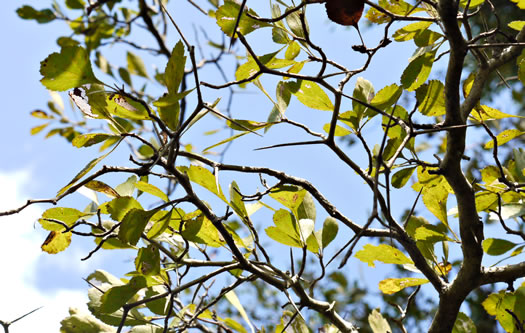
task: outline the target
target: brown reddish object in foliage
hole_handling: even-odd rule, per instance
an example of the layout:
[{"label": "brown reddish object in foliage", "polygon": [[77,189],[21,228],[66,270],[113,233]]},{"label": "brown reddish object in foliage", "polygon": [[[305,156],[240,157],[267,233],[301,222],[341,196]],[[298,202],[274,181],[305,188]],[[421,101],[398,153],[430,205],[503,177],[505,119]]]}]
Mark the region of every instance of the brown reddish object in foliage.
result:
[{"label": "brown reddish object in foliage", "polygon": [[327,0],[325,4],[326,9],[329,19],[339,24],[346,26],[353,26],[357,28],[358,21],[360,20],[364,7],[364,0]]},{"label": "brown reddish object in foliage", "polygon": [[362,15],[364,7],[364,0],[327,0],[325,4],[327,14],[330,20],[344,26],[351,26],[355,27],[358,33],[364,48],[364,43],[362,38],[358,27],[358,23]]}]

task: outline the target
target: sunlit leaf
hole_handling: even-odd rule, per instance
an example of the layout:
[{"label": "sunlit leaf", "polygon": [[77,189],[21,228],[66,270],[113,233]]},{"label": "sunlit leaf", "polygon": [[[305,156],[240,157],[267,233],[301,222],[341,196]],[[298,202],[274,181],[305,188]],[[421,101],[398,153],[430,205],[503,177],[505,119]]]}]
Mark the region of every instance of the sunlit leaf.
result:
[{"label": "sunlit leaf", "polygon": [[374,309],[368,316],[368,321],[373,332],[374,333],[390,333],[393,331],[392,330],[386,319],[382,316],[379,310],[380,309]]},{"label": "sunlit leaf", "polygon": [[175,94],[179,92],[179,87],[183,79],[186,60],[186,56],[184,56],[184,46],[180,40],[179,40],[174,47],[171,54],[165,69],[165,74],[164,79],[167,87],[170,94]]},{"label": "sunlit leaf", "polygon": [[509,251],[517,245],[517,244],[514,243],[504,239],[490,238],[488,238],[482,241],[483,251],[489,255],[496,256],[501,255]]},{"label": "sunlit leaf", "polygon": [[80,332],[85,333],[114,333],[117,331],[114,327],[107,325],[92,315],[88,313],[82,313],[74,308],[69,308],[69,316],[63,319],[60,323],[60,333],[76,333]]},{"label": "sunlit leaf", "polygon": [[378,261],[383,263],[394,264],[413,264],[412,260],[404,255],[401,251],[391,246],[385,244],[381,244],[376,246],[371,244],[365,244],[362,250],[358,251],[355,255],[356,258],[366,263],[371,267],[375,267],[374,261]]},{"label": "sunlit leaf", "polygon": [[[236,20],[240,10],[240,4],[239,4],[232,0],[226,0],[223,5],[219,7],[215,14],[216,20],[217,18],[217,23],[223,32],[227,35],[231,37],[232,35]],[[245,8],[245,12],[241,15],[241,18],[239,22],[238,29],[244,36],[255,30],[261,27],[269,26],[270,25],[264,22],[258,21],[249,17],[245,13],[246,11],[252,15],[258,16],[253,10]]]},{"label": "sunlit leaf", "polygon": [[430,74],[434,60],[435,56],[435,51],[425,53],[419,56],[409,63],[408,67],[404,71],[401,77],[401,82],[403,87],[408,91],[413,91],[420,87],[426,80]]},{"label": "sunlit leaf", "polygon": [[214,175],[207,169],[203,167],[194,165],[190,165],[190,167],[178,167],[179,171],[183,173],[186,173],[190,180],[195,183],[205,188],[216,195],[224,201],[227,202],[216,177],[219,175]]},{"label": "sunlit leaf", "polygon": [[383,110],[395,104],[401,95],[403,90],[396,84],[391,84],[378,91],[370,102],[370,104],[378,108]]},{"label": "sunlit leaf", "polygon": [[135,265],[136,271],[146,276],[157,275],[160,273],[160,254],[159,249],[155,244],[150,244],[146,247],[140,248],[135,259]]},{"label": "sunlit leaf", "polygon": [[430,282],[426,279],[420,278],[412,278],[406,277],[408,278],[390,278],[383,280],[379,282],[379,289],[385,294],[392,294],[409,287],[421,285]]},{"label": "sunlit leaf", "polygon": [[60,221],[70,227],[78,220],[87,215],[79,210],[72,208],[60,207],[48,208],[43,214],[41,218],[38,220],[44,229],[51,231],[64,231],[64,226],[54,222],[45,219],[51,219]]},{"label": "sunlit leaf", "polygon": [[392,186],[399,189],[406,185],[406,184],[411,177],[413,173],[416,168],[412,167],[413,168],[408,168],[402,169],[393,174],[391,182]]},{"label": "sunlit leaf", "polygon": [[50,254],[55,254],[59,252],[63,251],[70,245],[71,241],[72,233],[68,232],[65,233],[57,231],[50,231],[50,232],[41,247],[42,250]]},{"label": "sunlit leaf", "polygon": [[77,147],[78,148],[83,147],[87,147],[100,143],[113,136],[107,134],[97,133],[91,133],[89,134],[79,135],[74,138],[72,142],[73,146]]},{"label": "sunlit leaf", "polygon": [[420,112],[424,115],[429,116],[437,116],[444,115],[446,111],[444,89],[444,84],[440,81],[436,80],[432,80],[418,88],[416,93],[417,99],[419,103],[418,108]]},{"label": "sunlit leaf", "polygon": [[338,231],[338,223],[336,219],[332,217],[327,217],[324,222],[323,224],[322,233],[322,248],[326,248],[327,245],[333,241],[337,235]]},{"label": "sunlit leaf", "polygon": [[166,202],[170,201],[169,200],[168,196],[161,190],[157,187],[153,185],[143,181],[139,181],[134,184],[137,189],[155,196],[161,199]]},{"label": "sunlit leaf", "polygon": [[285,83],[286,87],[293,95],[297,97],[300,102],[306,106],[314,109],[328,111],[333,111],[334,107],[331,101],[328,96],[324,91],[317,83],[309,81],[303,80],[294,81]]},{"label": "sunlit leaf", "polygon": [[131,208],[125,215],[122,219],[118,234],[119,239],[125,243],[132,245],[136,245],[149,220],[156,212],[155,210],[147,211],[141,209],[135,208]]},{"label": "sunlit leaf", "polygon": [[[525,132],[523,132],[517,129],[509,129],[500,133],[496,136],[497,140],[497,145],[499,146],[504,144],[521,135],[525,134]],[[494,142],[495,141],[491,140],[486,143],[485,142],[484,148],[486,149],[490,149],[494,147]]]},{"label": "sunlit leaf", "polygon": [[56,91],[63,91],[77,87],[85,84],[102,83],[94,76],[91,66],[88,54],[84,48],[80,47],[63,47],[59,53],[53,53],[40,63],[40,72],[43,77],[40,81],[48,89]]},{"label": "sunlit leaf", "polygon": [[129,72],[129,73],[137,75],[145,78],[149,78],[144,63],[141,58],[131,52],[128,51],[126,56],[127,64],[127,68]]},{"label": "sunlit leaf", "polygon": [[147,286],[146,279],[144,276],[135,276],[125,285],[113,287],[108,290],[104,294],[101,299],[102,303],[100,310],[103,313],[112,313],[118,310],[124,305],[140,290]]}]

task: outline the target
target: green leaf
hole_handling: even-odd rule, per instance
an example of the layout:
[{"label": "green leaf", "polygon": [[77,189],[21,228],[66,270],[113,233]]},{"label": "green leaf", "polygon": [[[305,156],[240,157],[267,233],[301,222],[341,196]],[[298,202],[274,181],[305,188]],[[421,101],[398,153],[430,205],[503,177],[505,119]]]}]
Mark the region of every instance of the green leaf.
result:
[{"label": "green leaf", "polygon": [[427,84],[423,85],[417,89],[416,94],[417,99],[419,103],[418,108],[420,112],[424,115],[429,116],[440,116],[445,114],[446,110],[444,94],[444,84],[440,81],[436,80],[432,80]]},{"label": "green leaf", "polygon": [[[162,211],[159,212],[153,216],[150,220],[150,221],[154,221],[158,213],[164,214],[161,218],[154,222],[153,226],[150,229],[147,234],[148,238],[153,239],[157,237],[163,233],[168,227],[170,223],[173,213],[173,209],[168,212],[167,213]],[[174,211],[177,212],[177,210]]]},{"label": "green leaf", "polygon": [[116,198],[109,202],[103,204],[99,208],[102,214],[110,214],[111,218],[115,221],[120,222],[131,209],[142,209],[142,207],[138,201],[132,197],[126,196],[122,196]]},{"label": "green leaf", "polygon": [[84,9],[85,7],[85,1],[83,0],[66,0],[65,3],[68,8],[73,9]]},{"label": "green leaf", "polygon": [[[219,26],[223,32],[227,35],[231,37],[233,32],[234,27],[240,10],[240,4],[239,4],[232,0],[226,0],[223,5],[219,7],[215,14],[216,19]],[[253,10],[245,8],[239,22],[238,29],[244,36],[255,30],[259,28],[264,27],[271,26],[267,23],[255,20],[247,16],[245,13],[246,12],[250,13],[251,15],[258,16]]]},{"label": "green leaf", "polygon": [[35,20],[39,23],[44,24],[42,23],[47,23],[53,21],[56,17],[52,10],[48,9],[36,10],[32,7],[27,5],[25,5],[15,10],[20,18],[28,20]]},{"label": "green leaf", "polygon": [[[334,133],[334,136],[337,137],[345,136],[353,133],[349,130],[341,126],[337,125],[336,126]],[[323,126],[323,130],[327,133],[329,133],[330,129],[330,123],[328,123]]]},{"label": "green leaf", "polygon": [[324,222],[323,224],[322,233],[322,247],[323,249],[327,247],[329,243],[330,243],[334,240],[337,235],[338,231],[338,223],[336,219],[332,217],[327,217]]},{"label": "green leaf", "polygon": [[[476,203],[476,209],[478,212],[483,211],[488,211],[493,205],[497,204],[498,199],[498,195],[496,193],[485,191],[481,192],[476,193],[475,201]],[[499,172],[498,170],[498,174],[499,176]]]},{"label": "green leaf", "polygon": [[513,21],[509,23],[508,24],[509,27],[517,31],[521,31],[525,25],[525,21],[521,21],[522,20],[518,21]]},{"label": "green leaf", "polygon": [[230,206],[234,211],[241,219],[243,222],[248,216],[248,214],[238,186],[236,182],[234,180],[230,185],[229,191],[230,197]]},{"label": "green leaf", "polygon": [[280,185],[282,186],[272,188],[269,194],[269,196],[276,200],[291,210],[296,213],[298,208],[301,204],[303,200],[306,195],[306,190],[294,185]]},{"label": "green leaf", "polygon": [[179,92],[179,88],[183,78],[186,61],[186,56],[184,56],[184,46],[180,40],[179,40],[173,49],[165,69],[165,73],[164,80],[166,84],[169,94],[175,94]]},{"label": "green leaf", "polygon": [[[353,97],[358,100],[364,102],[369,103],[373,100],[375,93],[374,88],[371,82],[361,77],[358,77],[356,83],[353,93]],[[352,99],[352,104],[353,112],[356,114],[357,124],[360,122],[363,116],[368,109],[368,108],[356,101]]]},{"label": "green leaf", "polygon": [[294,60],[299,54],[301,50],[300,46],[297,42],[293,41],[288,45],[288,47],[285,53],[285,59],[290,60]]},{"label": "green leaf", "polygon": [[490,238],[483,240],[482,245],[484,252],[488,254],[488,255],[495,256],[501,255],[509,251],[517,245],[517,244],[514,243],[504,239]]},{"label": "green leaf", "polygon": [[414,38],[418,35],[424,33],[422,32],[427,31],[428,27],[433,23],[431,22],[420,21],[420,22],[411,23],[395,32],[392,37],[399,42],[406,41],[410,40]]},{"label": "green leaf", "polygon": [[116,286],[111,288],[105,292],[101,299],[102,303],[100,310],[103,313],[112,313],[118,310],[130,300],[139,291],[147,286],[146,278],[143,276],[134,276],[126,285],[120,286]]},{"label": "green leaf", "polygon": [[97,79],[93,73],[88,55],[85,49],[78,46],[74,47],[70,46],[66,46],[61,49],[60,53],[53,53],[40,63],[40,72],[43,77],[40,81],[48,89],[56,91],[63,91],[77,87],[86,84],[100,84],[101,82]]},{"label": "green leaf", "polygon": [[309,81],[301,80],[290,82],[285,83],[286,87],[292,94],[296,96],[301,103],[308,107],[319,110],[329,111],[333,111],[334,107],[331,101],[328,96],[324,91],[317,83]]},{"label": "green leaf", "polygon": [[392,330],[386,319],[382,316],[378,309],[374,309],[368,316],[368,321],[373,332],[374,333],[390,333],[393,331]]},{"label": "green leaf", "polygon": [[119,67],[118,70],[119,75],[122,80],[131,87],[133,86],[130,74],[127,69],[123,68],[124,67]]},{"label": "green leaf", "polygon": [[64,251],[70,245],[71,241],[72,233],[67,231],[66,233],[55,231],[50,231],[50,232],[41,247],[42,250],[50,254],[55,254]]},{"label": "green leaf", "polygon": [[[160,298],[146,303],[147,308],[154,313],[158,315],[166,315],[166,311],[167,309],[166,305],[167,301],[167,297],[163,297],[165,298]],[[161,286],[152,286],[147,289],[144,298],[148,299],[165,293],[165,287]]]},{"label": "green leaf", "polygon": [[413,173],[416,168],[414,167],[410,167],[412,168],[408,168],[402,169],[393,174],[391,182],[392,186],[399,189],[405,186],[408,181],[411,177]]},{"label": "green leaf", "polygon": [[422,198],[424,203],[428,210],[442,222],[446,225],[448,225],[447,212],[447,204],[448,192],[446,188],[440,184],[436,186],[427,186],[423,188],[422,194]]},{"label": "green leaf", "polygon": [[63,231],[64,227],[57,223],[45,220],[47,219],[52,219],[61,221],[70,227],[78,220],[82,217],[86,216],[86,214],[78,210],[73,208],[59,207],[55,207],[46,210],[38,221],[45,230],[52,231]]},{"label": "green leaf", "polygon": [[47,123],[31,128],[30,133],[31,135],[35,135],[39,133],[46,128],[49,124],[50,123]]},{"label": "green leaf", "polygon": [[102,142],[111,137],[119,137],[106,134],[98,133],[92,133],[90,134],[78,135],[73,139],[72,144],[74,146],[78,148],[83,147],[88,147]]},{"label": "green leaf", "polygon": [[125,215],[122,220],[120,227],[119,226],[118,238],[125,243],[132,245],[136,245],[141,236],[141,235],[150,219],[156,212],[156,210],[147,211],[137,208],[131,208]]},{"label": "green leaf", "polygon": [[202,244],[213,247],[222,247],[225,243],[218,231],[212,223],[211,221],[204,217],[204,215],[200,215],[196,218],[185,222],[184,227],[185,227],[182,233],[182,235],[186,240],[197,243]]},{"label": "green leaf", "polygon": [[[525,134],[525,132],[523,132],[517,129],[509,129],[500,133],[496,136],[497,140],[497,145],[500,146],[510,141],[515,138],[524,134]],[[494,141],[490,139],[484,146],[485,149],[492,149],[494,146]]]},{"label": "green leaf", "polygon": [[159,249],[155,244],[151,244],[144,248],[139,248],[135,262],[136,271],[139,272],[143,275],[148,276],[158,275],[160,272],[160,254]]},{"label": "green leaf", "polygon": [[392,84],[387,86],[382,89],[374,96],[370,102],[370,104],[378,108],[383,110],[395,104],[398,100],[402,93],[403,89],[396,84]]},{"label": "green leaf", "polygon": [[266,234],[272,239],[282,244],[295,247],[302,247],[301,237],[299,233],[299,227],[293,215],[289,212],[283,209],[281,209],[274,213],[273,218],[274,223],[276,226],[269,227],[265,229]]},{"label": "green leaf", "polygon": [[356,258],[366,263],[371,267],[375,267],[374,261],[379,261],[383,263],[396,264],[413,264],[412,260],[404,255],[401,251],[391,246],[385,244],[381,244],[376,246],[371,244],[365,244],[362,250],[358,251],[355,255]]},{"label": "green leaf", "polygon": [[119,195],[125,197],[123,196],[131,197],[133,194],[135,190],[135,185],[137,181],[138,180],[136,175],[132,175],[124,182],[116,186],[115,189],[119,194]]},{"label": "green leaf", "polygon": [[141,58],[132,53],[128,51],[126,56],[127,64],[127,68],[129,72],[129,73],[137,75],[145,78],[149,78],[144,63]]},{"label": "green leaf", "polygon": [[413,278],[407,277],[409,278],[390,278],[383,280],[379,282],[379,289],[385,294],[392,294],[397,292],[408,287],[416,286],[424,284],[429,282],[429,280],[421,278]]},{"label": "green leaf", "polygon": [[205,188],[216,195],[225,202],[229,202],[226,199],[218,182],[217,175],[213,175],[209,170],[203,167],[194,165],[190,165],[190,168],[182,166],[177,168],[181,173],[186,173],[190,180],[195,183]]},{"label": "green leaf", "polygon": [[[305,34],[303,30],[302,24],[298,11],[295,11],[285,17],[286,21],[291,30],[294,35],[301,38],[305,38]],[[308,31],[309,31],[308,25],[306,21],[305,20],[307,32]],[[292,7],[288,7],[287,10],[293,9],[292,8]]]},{"label": "green leaf", "polygon": [[470,116],[475,120],[479,122],[484,121],[497,119],[501,119],[515,117],[520,117],[515,115],[505,113],[499,110],[489,107],[485,105],[480,105],[482,106],[477,107],[471,112]]},{"label": "green leaf", "polygon": [[161,199],[166,202],[170,201],[169,200],[168,196],[161,190],[157,187],[153,185],[143,181],[139,181],[134,184],[137,189],[155,196]]},{"label": "green leaf", "polygon": [[429,75],[431,71],[435,56],[436,52],[432,51],[433,52],[427,52],[417,57],[409,63],[408,67],[404,71],[401,77],[401,83],[403,87],[408,91],[413,91],[420,87],[425,82]]},{"label": "green leaf", "polygon": [[414,238],[417,240],[426,241],[434,243],[441,241],[453,241],[442,230],[438,227],[431,224],[426,224],[419,227],[415,230]]},{"label": "green leaf", "polygon": [[452,333],[477,333],[477,329],[475,324],[474,323],[467,315],[462,312],[459,312],[453,327]]},{"label": "green leaf", "polygon": [[304,197],[303,200],[299,206],[297,210],[297,215],[298,219],[309,219],[313,221],[315,221],[316,217],[316,208],[315,203],[312,196],[309,192],[306,192]]}]

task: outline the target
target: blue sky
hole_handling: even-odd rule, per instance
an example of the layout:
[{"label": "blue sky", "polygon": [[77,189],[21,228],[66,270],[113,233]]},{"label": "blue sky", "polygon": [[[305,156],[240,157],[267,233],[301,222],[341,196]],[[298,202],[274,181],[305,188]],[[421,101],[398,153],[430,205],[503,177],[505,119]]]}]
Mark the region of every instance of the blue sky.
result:
[{"label": "blue sky", "polygon": [[[31,137],[28,130],[42,122],[29,116],[29,112],[38,108],[44,108],[51,95],[40,83],[39,64],[49,54],[59,50],[55,41],[58,36],[69,33],[61,21],[43,25],[19,19],[15,12],[16,8],[24,4],[29,4],[40,10],[48,1],[28,0],[24,2],[6,1],[0,14],[4,32],[0,36],[0,43],[4,50],[0,55],[0,91],[3,119],[0,132],[0,150],[3,154],[0,165],[0,211],[16,207],[29,198],[50,198],[89,161],[98,155],[95,149],[75,149],[59,136],[44,140],[42,134]],[[86,263],[79,260],[91,249],[91,244],[74,238],[73,245],[66,252],[53,256],[41,253],[40,246],[47,234],[35,222],[48,205],[28,208],[24,213],[0,220],[0,250],[4,273],[0,275],[0,320],[11,320],[41,305],[46,306],[29,317],[15,324],[12,329],[13,333],[29,331],[38,319],[40,331],[57,331],[59,319],[66,316],[68,305],[82,306],[86,299],[86,284],[81,280],[95,268],[102,267],[108,269],[118,263],[112,273],[118,275],[132,269],[125,253],[115,258],[114,253],[99,253]],[[244,137],[227,155],[227,162],[270,166],[310,180],[346,214],[359,223],[363,224],[370,209],[367,195],[363,195],[364,187],[360,181],[344,174],[349,171],[325,149],[310,147],[264,151],[254,151],[245,147],[255,148],[274,143],[296,141],[301,134],[294,130],[274,128],[265,139],[253,136]],[[328,24],[323,6],[314,4],[308,14],[313,40],[324,48],[337,61],[352,67],[358,67],[362,57],[352,52],[350,46],[359,42],[354,30]],[[365,77],[373,83],[377,90],[391,83],[397,83],[413,49],[411,45],[394,43],[376,57]],[[238,118],[250,118],[252,114],[260,117],[268,113],[271,107],[268,101],[253,94],[239,94],[234,106]],[[314,130],[321,131],[330,114],[308,109],[293,101],[287,114],[293,119],[306,122],[315,121]],[[207,125],[211,130],[219,124],[211,121],[189,134],[187,139],[200,150],[217,137],[203,138],[200,134]],[[373,289],[383,275],[370,270],[355,260],[348,265],[356,264],[367,276]],[[377,43],[383,33],[362,29],[365,42],[372,44]],[[63,203],[81,209],[89,202],[86,198],[76,195]],[[176,20],[180,20],[184,31],[191,31],[192,16],[177,15],[178,11],[173,11]],[[406,202],[414,200],[416,193],[407,193],[396,199],[401,209],[406,207]],[[256,45],[256,52],[268,53],[268,44],[262,43]],[[205,89],[208,100],[221,94]],[[116,48],[109,51],[111,56],[118,57],[120,50]],[[226,186],[229,182],[230,174],[221,179]],[[202,80],[220,82],[219,76]],[[179,38],[172,35],[171,48]],[[122,152],[116,156],[127,158],[128,153]],[[153,67],[148,64],[146,55],[147,69],[153,73]],[[70,105],[63,93],[66,109]],[[253,93],[259,92],[252,86],[249,91]],[[117,157],[108,162],[119,162]],[[162,68],[163,63],[156,63],[157,67]],[[116,64],[124,65],[122,60]]]}]

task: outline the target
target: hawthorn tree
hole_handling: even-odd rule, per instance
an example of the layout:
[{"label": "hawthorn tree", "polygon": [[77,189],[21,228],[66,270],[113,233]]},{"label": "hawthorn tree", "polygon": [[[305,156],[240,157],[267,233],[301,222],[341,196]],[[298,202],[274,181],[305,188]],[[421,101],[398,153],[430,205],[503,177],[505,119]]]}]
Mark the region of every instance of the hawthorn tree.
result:
[{"label": "hawthorn tree", "polygon": [[[293,332],[401,332],[426,330],[430,332],[475,332],[482,318],[499,324],[506,332],[525,332],[525,300],[524,223],[525,150],[513,146],[522,134],[519,111],[499,110],[481,101],[489,93],[492,103],[503,97],[486,91],[487,86],[502,85],[519,97],[525,81],[525,21],[509,21],[490,0],[353,1],[337,0],[272,1],[265,7],[255,1],[174,1],[55,0],[47,10],[23,6],[16,11],[21,18],[44,23],[63,20],[71,30],[56,40],[61,49],[40,62],[41,83],[52,92],[49,111],[35,110],[31,115],[45,122],[32,130],[32,134],[47,131],[46,137],[60,135],[78,149],[97,145],[99,153],[52,198],[28,200],[26,204],[0,215],[15,214],[32,204],[61,204],[62,199],[81,192],[93,199],[87,207],[50,207],[38,221],[49,234],[41,249],[52,254],[65,250],[74,238],[91,237],[95,243],[85,260],[101,251],[126,251],[135,258],[129,273],[120,278],[100,269],[87,276],[90,315],[74,311],[61,322],[61,332],[176,332],[188,330],[236,332],[258,331]],[[331,158],[323,163],[343,165],[344,174],[322,173],[315,181],[277,167],[285,152],[297,153],[317,162],[311,152],[322,150]],[[403,65],[399,80],[377,90],[366,77],[380,54],[387,54],[397,42],[414,49],[410,59],[394,59]],[[338,60],[309,33],[336,24],[350,26],[347,37],[364,27],[383,36],[378,40],[359,39],[359,45],[333,39],[345,55]],[[367,286],[355,272],[356,259],[373,267],[375,263],[390,264],[396,269],[376,286]],[[321,186],[335,186],[349,178],[358,190],[341,199],[324,195]],[[103,164],[106,156],[128,150],[131,157],[117,165]],[[244,156],[252,156],[254,147],[258,155],[278,151],[260,167]],[[525,9],[524,0],[510,1],[504,6],[515,13]],[[307,23],[312,14],[326,15],[327,23],[319,26]],[[384,302],[363,300],[365,293],[379,291]],[[205,136],[210,144],[202,149],[187,139]],[[187,31],[178,22],[190,15],[195,29]],[[126,50],[125,61],[111,53],[110,47]],[[236,104],[245,89],[258,94]],[[70,98],[72,109],[65,111],[61,97]],[[459,311],[463,303],[471,304],[469,314]],[[74,121],[68,113],[81,113],[82,121]],[[359,195],[367,199],[367,206],[354,202]],[[259,147],[245,139],[258,136]],[[158,65],[154,73],[143,59]],[[201,133],[211,123],[219,129]],[[487,296],[484,287],[494,291]]]}]

